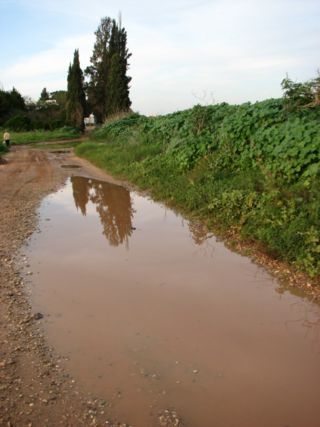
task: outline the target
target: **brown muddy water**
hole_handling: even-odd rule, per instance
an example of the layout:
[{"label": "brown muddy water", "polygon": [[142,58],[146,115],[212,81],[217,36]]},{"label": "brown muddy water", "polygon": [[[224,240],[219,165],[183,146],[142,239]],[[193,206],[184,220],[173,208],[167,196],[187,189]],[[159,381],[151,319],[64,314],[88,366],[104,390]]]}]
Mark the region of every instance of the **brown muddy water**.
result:
[{"label": "brown muddy water", "polygon": [[49,342],[59,354],[68,357],[67,368],[85,389],[107,400],[106,411],[135,427],[158,426],[158,413],[167,408],[175,408],[188,427],[320,427],[320,308],[303,297],[281,289],[274,279],[248,259],[228,250],[212,236],[207,236],[203,229],[163,206],[124,188],[105,182],[73,176],[60,191],[44,199],[40,209],[40,233],[35,233],[26,251],[32,273],[31,298],[34,310],[44,313],[43,325]]}]

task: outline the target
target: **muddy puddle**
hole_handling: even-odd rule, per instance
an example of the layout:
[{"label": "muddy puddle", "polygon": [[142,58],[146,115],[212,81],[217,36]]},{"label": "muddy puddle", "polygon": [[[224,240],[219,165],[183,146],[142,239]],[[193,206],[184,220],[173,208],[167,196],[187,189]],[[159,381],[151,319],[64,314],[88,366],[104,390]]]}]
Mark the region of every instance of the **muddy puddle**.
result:
[{"label": "muddy puddle", "polygon": [[187,221],[170,210],[120,186],[74,175],[60,191],[44,199],[40,209],[40,233],[34,234],[26,252],[32,273],[31,297],[34,310],[45,314],[42,323],[50,343],[59,354],[69,358],[65,365],[83,388],[106,398],[105,411],[135,427],[158,426],[161,410],[174,408],[188,427],[318,427],[320,418],[320,308],[304,298],[279,289],[279,285],[263,270],[247,259],[228,250],[200,227]]}]

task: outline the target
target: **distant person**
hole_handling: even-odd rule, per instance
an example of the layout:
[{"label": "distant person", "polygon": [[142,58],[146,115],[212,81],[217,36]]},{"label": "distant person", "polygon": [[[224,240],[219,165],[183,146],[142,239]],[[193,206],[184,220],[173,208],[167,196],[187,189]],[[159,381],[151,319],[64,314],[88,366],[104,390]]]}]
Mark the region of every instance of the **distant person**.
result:
[{"label": "distant person", "polygon": [[3,137],[4,145],[5,143],[6,147],[9,147],[10,145],[10,133],[6,131],[5,130]]}]

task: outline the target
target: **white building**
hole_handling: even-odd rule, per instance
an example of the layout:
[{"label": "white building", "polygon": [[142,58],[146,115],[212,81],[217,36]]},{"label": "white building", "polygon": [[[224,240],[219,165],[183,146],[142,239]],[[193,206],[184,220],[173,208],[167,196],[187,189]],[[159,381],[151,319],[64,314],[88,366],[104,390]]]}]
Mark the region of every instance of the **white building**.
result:
[{"label": "white building", "polygon": [[89,116],[84,118],[84,122],[85,126],[94,126],[95,124],[95,117],[93,113],[92,112]]}]

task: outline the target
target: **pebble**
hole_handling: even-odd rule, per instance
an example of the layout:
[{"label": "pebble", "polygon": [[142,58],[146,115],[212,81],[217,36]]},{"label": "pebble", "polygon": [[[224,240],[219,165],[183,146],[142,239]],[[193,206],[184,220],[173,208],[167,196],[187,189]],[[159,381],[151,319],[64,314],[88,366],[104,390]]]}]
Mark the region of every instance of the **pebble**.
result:
[{"label": "pebble", "polygon": [[44,316],[42,313],[38,312],[36,313],[35,313],[33,317],[35,320],[39,320],[43,318]]}]

